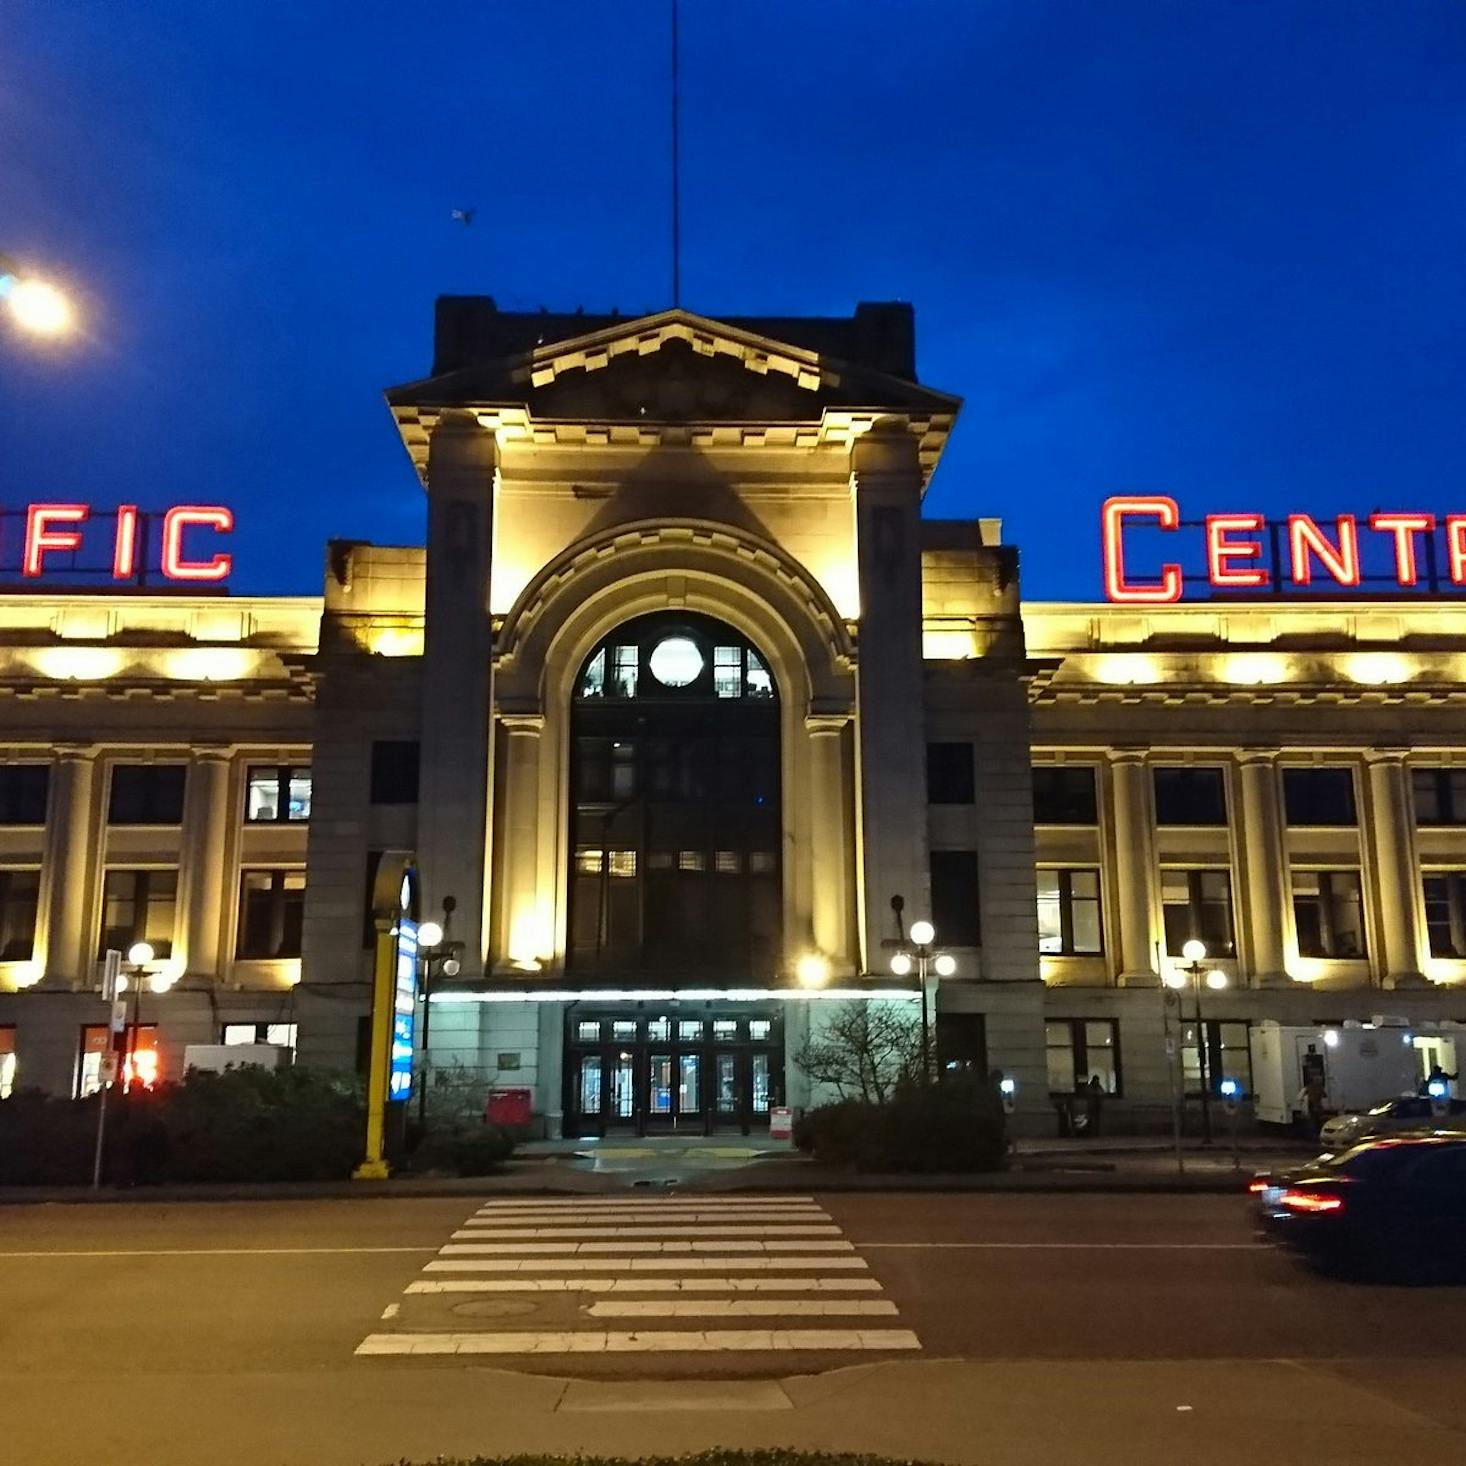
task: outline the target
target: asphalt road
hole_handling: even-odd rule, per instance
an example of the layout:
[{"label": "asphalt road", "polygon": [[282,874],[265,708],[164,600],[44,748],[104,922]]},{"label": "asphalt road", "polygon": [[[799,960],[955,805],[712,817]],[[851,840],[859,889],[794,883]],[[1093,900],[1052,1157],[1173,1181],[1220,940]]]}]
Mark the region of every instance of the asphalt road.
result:
[{"label": "asphalt road", "polygon": [[[1256,1459],[1259,1427],[1298,1435],[1297,1450],[1266,1451],[1267,1459],[1466,1460],[1466,1289],[1401,1290],[1324,1281],[1254,1243],[1244,1203],[1232,1197],[879,1194],[677,1201],[681,1211],[609,1198],[537,1203],[456,1199],[0,1208],[0,1357],[5,1363],[7,1456],[40,1466],[101,1456],[109,1463],[386,1461],[449,1452],[608,1445],[635,1451],[779,1440],[860,1446],[967,1461],[1111,1461]],[[796,1300],[800,1317],[766,1316]]]}]

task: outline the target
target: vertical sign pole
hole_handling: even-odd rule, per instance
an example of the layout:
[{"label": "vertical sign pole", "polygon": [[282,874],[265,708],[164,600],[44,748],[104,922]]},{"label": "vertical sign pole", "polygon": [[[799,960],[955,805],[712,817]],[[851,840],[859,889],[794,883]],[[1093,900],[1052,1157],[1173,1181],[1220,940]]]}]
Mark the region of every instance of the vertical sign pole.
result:
[{"label": "vertical sign pole", "polygon": [[389,1172],[384,1153],[385,1116],[393,1026],[396,940],[394,934],[394,923],[377,916],[372,1002],[370,1059],[365,1154],[352,1176],[357,1180],[386,1180]]},{"label": "vertical sign pole", "polygon": [[108,1090],[106,1064],[108,1056],[114,1054],[113,1037],[118,1027],[119,1001],[117,997],[117,981],[120,974],[122,955],[117,949],[108,949],[105,955],[103,974],[103,998],[109,1005],[108,1041],[99,1066],[100,1083],[97,1127],[93,1161],[92,1190],[100,1190],[103,1167]]}]

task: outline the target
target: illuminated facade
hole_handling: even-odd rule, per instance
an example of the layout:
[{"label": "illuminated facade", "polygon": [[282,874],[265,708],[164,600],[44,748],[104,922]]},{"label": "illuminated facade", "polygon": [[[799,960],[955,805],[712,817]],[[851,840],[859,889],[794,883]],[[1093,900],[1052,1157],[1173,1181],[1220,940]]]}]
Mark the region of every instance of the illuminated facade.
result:
[{"label": "illuminated facade", "polygon": [[[422,879],[418,916],[447,922],[457,972],[433,971],[427,1065],[433,1102],[522,1085],[549,1133],[766,1128],[771,1108],[815,1099],[791,1056],[843,1001],[915,1004],[890,967],[899,894],[907,922],[929,915],[958,969],[932,990],[938,1060],[1012,1075],[1027,1124],[1093,1074],[1138,1121],[1170,1093],[1160,980],[1196,936],[1228,986],[1180,1009],[1187,1073],[1236,1074],[1245,1085],[1248,1023],[1466,1018],[1466,611],[1450,599],[1257,599],[1184,604],[1020,605],[1017,555],[994,520],[923,522],[919,505],[960,403],[916,383],[912,318],[904,306],[861,306],[851,318],[714,321],[675,311],[636,320],[507,314],[476,298],[440,301],[434,374],[388,397],[428,496],[427,549],[332,542],[321,599],[18,592],[0,601],[0,1081],[85,1089],[99,1049],[98,953],[145,937],[158,952],[138,1013],[161,1074],[178,1073],[190,1044],[293,1042],[303,1061],[351,1068],[364,1051],[371,935],[366,893],[382,851],[414,851]],[[1215,544],[1225,570],[1249,526],[1229,515]],[[1135,557],[1105,571],[1120,589],[1142,582]]]}]

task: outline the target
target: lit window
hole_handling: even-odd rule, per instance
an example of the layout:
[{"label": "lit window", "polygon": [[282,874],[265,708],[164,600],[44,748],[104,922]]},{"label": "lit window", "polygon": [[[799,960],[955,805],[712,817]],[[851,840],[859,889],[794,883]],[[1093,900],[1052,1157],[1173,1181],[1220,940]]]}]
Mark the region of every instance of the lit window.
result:
[{"label": "lit window", "polygon": [[616,694],[623,697],[634,698],[637,694],[639,655],[638,647],[634,646],[615,646],[613,653],[613,687]]},{"label": "lit window", "polygon": [[599,1021],[583,1020],[577,1022],[577,1041],[585,1043],[599,1042],[600,1038],[601,1025]]},{"label": "lit window", "polygon": [[719,646],[714,649],[714,682],[716,695],[720,698],[738,698],[743,695],[742,648]]},{"label": "lit window", "polygon": [[600,698],[604,696],[605,688],[605,667],[606,659],[605,648],[598,650],[587,665],[580,684],[579,695],[584,698]]},{"label": "lit window", "polygon": [[738,1025],[736,1020],[713,1020],[713,1036],[715,1041],[725,1042],[736,1040]]},{"label": "lit window", "polygon": [[663,1017],[647,1020],[647,1041],[660,1043],[670,1041],[670,1019]]},{"label": "lit window", "polygon": [[603,852],[599,849],[582,849],[577,851],[575,856],[577,872],[581,874],[594,875],[601,873],[603,860]]},{"label": "lit window", "polygon": [[12,1025],[0,1027],[0,1100],[8,1099],[13,1092],[17,1065],[15,1048],[16,1028]]},{"label": "lit window", "polygon": [[741,860],[738,851],[720,851],[715,852],[714,870],[718,873],[723,874],[738,874],[741,869]]},{"label": "lit window", "polygon": [[618,1020],[613,1022],[613,1040],[619,1042],[635,1041],[637,1035],[637,1024],[635,1020],[624,1021]]},{"label": "lit window", "polygon": [[690,638],[683,636],[669,636],[658,642],[650,654],[649,667],[656,680],[666,687],[679,688],[689,686],[702,673],[703,657],[697,646]]},{"label": "lit window", "polygon": [[1120,1094],[1118,1023],[1113,1020],[1057,1019],[1045,1023],[1048,1087],[1052,1093],[1071,1093],[1087,1089],[1096,1076],[1105,1095]]},{"label": "lit window", "polygon": [[293,1023],[261,1023],[247,1022],[224,1024],[222,1039],[224,1045],[229,1046],[263,1044],[287,1048],[293,1051],[296,1047],[297,1025]]},{"label": "lit window", "polygon": [[751,874],[771,874],[775,869],[776,864],[773,852],[757,851],[750,853],[748,857],[748,869]]},{"label": "lit window", "polygon": [[699,872],[706,869],[706,861],[704,852],[692,850],[683,850],[678,852],[678,869],[685,872]]},{"label": "lit window", "polygon": [[1299,952],[1301,956],[1318,958],[1360,959],[1366,955],[1361,884],[1358,871],[1293,871],[1292,876],[1292,893]]},{"label": "lit window", "polygon": [[1235,949],[1233,926],[1230,873],[1226,870],[1172,870],[1161,871],[1162,902],[1167,954],[1178,957],[1183,955],[1185,943],[1192,939],[1201,939],[1211,957],[1232,956]]},{"label": "lit window", "polygon": [[756,1041],[765,1041],[770,1038],[772,1029],[771,1020],[748,1020],[749,1039]]},{"label": "lit window", "polygon": [[614,850],[609,852],[610,875],[614,878],[629,878],[636,876],[637,860],[637,852],[633,850]]},{"label": "lit window", "polygon": [[249,823],[302,822],[309,819],[311,807],[311,773],[308,767],[252,767],[248,772],[246,802],[246,818]]},{"label": "lit window", "polygon": [[1051,955],[1099,954],[1103,949],[1102,944],[1098,871],[1092,869],[1050,870],[1036,872],[1039,952]]},{"label": "lit window", "polygon": [[747,653],[747,690],[749,698],[772,699],[774,695],[774,687],[771,673],[755,652],[749,649]]},{"label": "lit window", "polygon": [[97,955],[101,959],[110,948],[126,954],[135,943],[146,942],[153,948],[155,958],[164,959],[171,955],[176,911],[177,870],[109,869],[104,873],[102,922]]},{"label": "lit window", "polygon": [[703,1024],[701,1020],[679,1020],[678,1027],[678,1040],[685,1043],[694,1042],[701,1042],[703,1035]]}]

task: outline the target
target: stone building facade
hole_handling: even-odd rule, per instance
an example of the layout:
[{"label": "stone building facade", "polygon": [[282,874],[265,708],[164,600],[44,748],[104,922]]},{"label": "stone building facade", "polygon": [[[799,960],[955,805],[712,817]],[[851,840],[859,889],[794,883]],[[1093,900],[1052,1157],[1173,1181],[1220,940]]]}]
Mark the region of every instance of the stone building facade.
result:
[{"label": "stone building facade", "polygon": [[0,609],[0,1078],[75,1093],[95,1082],[100,951],[145,936],[158,958],[135,998],[158,1074],[177,1074],[190,1044],[266,1041],[333,1068],[359,1065],[366,1041],[372,876],[382,851],[416,854],[420,917],[447,920],[457,973],[435,972],[425,1071],[433,1087],[524,1086],[547,1133],[764,1127],[772,1107],[817,1099],[792,1055],[849,1002],[918,1006],[890,965],[905,924],[929,916],[956,973],[928,984],[937,1061],[1011,1075],[1024,1123],[1045,1123],[1050,1099],[1097,1074],[1119,1110],[1153,1111],[1169,1094],[1161,979],[1196,935],[1225,979],[1200,1024],[1173,1010],[1188,1075],[1246,1074],[1247,1024],[1466,1017],[1466,737],[1466,618],[1451,600],[1277,600],[1146,607],[1021,604],[1017,555],[994,520],[924,521],[920,504],[961,404],[917,382],[911,311],[864,304],[849,318],[714,321],[677,310],[637,319],[504,313],[480,297],[440,301],[433,373],[388,395],[428,499],[426,548],[332,542],[322,598],[10,593]]}]

